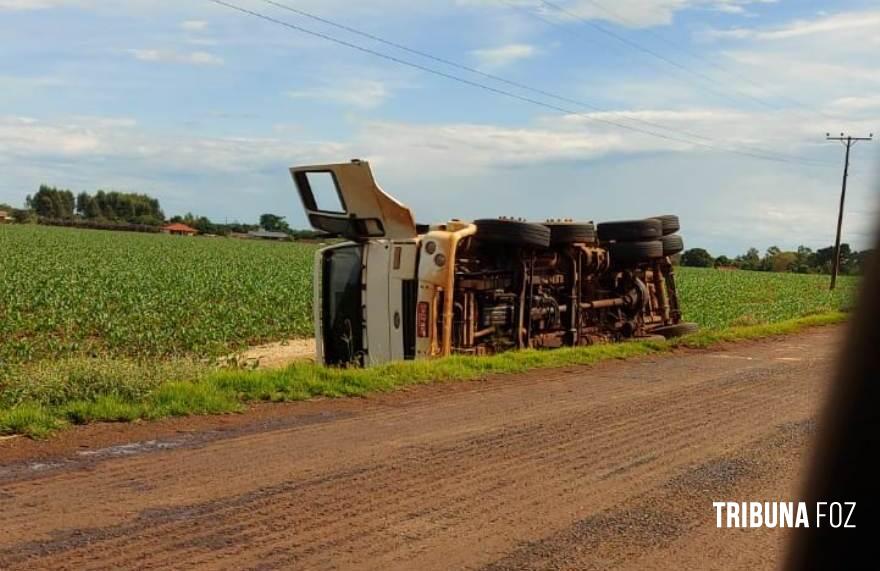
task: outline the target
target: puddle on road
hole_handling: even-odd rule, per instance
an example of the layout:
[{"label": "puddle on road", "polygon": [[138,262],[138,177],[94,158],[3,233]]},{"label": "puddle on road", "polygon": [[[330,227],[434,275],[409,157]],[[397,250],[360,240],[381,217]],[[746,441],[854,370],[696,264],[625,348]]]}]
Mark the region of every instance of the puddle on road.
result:
[{"label": "puddle on road", "polygon": [[11,479],[27,474],[40,474],[61,469],[74,468],[98,460],[120,457],[126,457],[153,452],[174,449],[185,445],[191,438],[184,437],[171,440],[152,440],[122,444],[98,449],[77,451],[74,456],[54,461],[45,461],[18,462],[4,466],[0,465],[0,481]]},{"label": "puddle on road", "polygon": [[95,450],[78,451],[76,455],[87,457],[102,457],[127,456],[159,450],[173,449],[182,446],[185,440],[162,441],[152,440],[147,441],[123,444]]},{"label": "puddle on road", "polygon": [[750,360],[748,361],[756,360],[756,358],[748,356],[732,354],[722,353],[714,353],[707,355],[710,357],[727,359],[731,359]]}]

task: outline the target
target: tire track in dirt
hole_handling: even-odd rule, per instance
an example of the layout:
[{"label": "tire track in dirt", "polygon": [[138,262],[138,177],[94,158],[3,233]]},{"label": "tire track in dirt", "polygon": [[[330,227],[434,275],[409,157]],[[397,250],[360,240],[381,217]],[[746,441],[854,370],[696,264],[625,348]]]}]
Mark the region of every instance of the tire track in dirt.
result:
[{"label": "tire track in dirt", "polygon": [[[793,492],[785,472],[800,461],[809,439],[815,431],[815,422],[812,418],[776,426],[774,432],[750,442],[729,454],[717,457],[693,467],[644,494],[632,498],[613,509],[590,516],[557,533],[537,541],[525,543],[501,559],[483,567],[480,571],[499,571],[561,569],[598,570],[612,568],[640,569],[673,568],[705,568],[710,565],[720,568],[753,568],[765,566],[774,547],[778,550],[789,531],[779,530],[768,548],[745,559],[739,551],[747,534],[768,536],[767,530],[719,530],[714,527],[714,510],[706,508],[721,497],[736,501],[772,490],[781,498]],[[701,553],[695,554],[687,540],[690,533],[707,531],[716,538],[709,550],[699,542]],[[711,549],[735,556],[728,559],[711,561],[706,555]],[[743,559],[751,560],[752,565],[743,565]],[[636,557],[631,556],[634,548],[640,551]],[[691,560],[696,555],[697,563]]]},{"label": "tire track in dirt", "polygon": [[[465,444],[453,447],[448,450],[442,451],[442,456],[449,458],[455,458],[459,457],[468,460],[474,456],[474,452],[482,449],[486,449],[490,441],[507,442],[522,436],[525,431],[524,429],[520,429],[512,433],[502,434],[500,438],[494,435],[488,437],[480,436],[474,439],[465,442]],[[404,489],[411,486],[418,490],[418,482],[426,475],[423,470],[414,474],[411,479],[412,481],[403,486]],[[662,416],[680,416],[682,411],[673,409],[655,420],[656,421],[662,421],[666,420]],[[194,537],[190,536],[188,540],[191,544],[199,545],[202,543],[197,535]],[[141,540],[146,539],[153,541],[150,537],[166,532],[163,530],[156,532],[151,531],[147,538],[141,536]],[[522,446],[523,451],[536,450],[539,448],[532,446]],[[465,486],[466,482],[455,481],[453,487]],[[368,536],[372,529],[362,529],[363,535]],[[747,389],[745,387],[738,387],[735,392],[741,392]],[[239,509],[251,509],[257,506],[248,505]],[[210,514],[211,517],[217,517],[223,515],[215,512]],[[94,556],[94,544],[89,549],[91,556]],[[437,456],[437,451],[429,451],[429,455]],[[378,481],[380,474],[370,474]],[[241,518],[231,518],[230,522],[238,521]],[[212,531],[211,534],[219,534],[223,530],[217,530],[216,532]],[[181,530],[177,530],[176,536],[182,536]],[[374,490],[363,490],[364,493],[376,492]],[[425,458],[419,458],[418,465],[423,462]],[[516,462],[522,461],[523,457],[517,457]],[[320,545],[313,545],[314,548],[320,550]],[[555,429],[550,429],[549,434],[555,433]],[[360,515],[369,518],[370,513]],[[251,544],[250,546],[252,550],[258,546]],[[617,442],[618,445],[623,445],[625,442]],[[271,501],[275,501],[278,499],[273,496]],[[232,527],[238,524],[231,523]],[[656,403],[662,406],[664,403]],[[175,530],[169,530],[169,532],[174,532]],[[431,466],[430,470],[435,469]],[[126,562],[117,562],[121,564]]]},{"label": "tire track in dirt", "polygon": [[425,568],[466,567],[498,561],[524,539],[537,539],[662,485],[694,464],[765,435],[782,421],[797,422],[812,415],[824,385],[834,333],[825,330],[800,336],[795,347],[785,340],[730,350],[728,359],[712,359],[713,353],[689,353],[588,368],[578,368],[521,376],[438,399],[420,398],[414,389],[412,403],[373,408],[347,418],[135,457],[111,459],[90,467],[0,486],[0,504],[10,523],[6,539],[0,539],[0,568],[289,568]]}]

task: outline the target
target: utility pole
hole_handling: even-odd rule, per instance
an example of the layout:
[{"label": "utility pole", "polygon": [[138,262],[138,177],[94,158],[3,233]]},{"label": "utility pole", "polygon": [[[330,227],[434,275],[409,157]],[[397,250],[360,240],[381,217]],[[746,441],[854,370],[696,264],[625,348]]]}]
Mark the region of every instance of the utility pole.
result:
[{"label": "utility pole", "polygon": [[836,286],[836,282],[839,270],[840,257],[841,235],[845,198],[848,175],[848,171],[851,147],[858,141],[872,141],[873,137],[873,132],[867,137],[857,137],[847,136],[842,132],[839,137],[831,137],[830,133],[826,133],[826,140],[842,142],[846,146],[844,172],[843,173],[841,194],[835,244],[832,263],[832,270],[830,286],[830,290],[834,290]]}]

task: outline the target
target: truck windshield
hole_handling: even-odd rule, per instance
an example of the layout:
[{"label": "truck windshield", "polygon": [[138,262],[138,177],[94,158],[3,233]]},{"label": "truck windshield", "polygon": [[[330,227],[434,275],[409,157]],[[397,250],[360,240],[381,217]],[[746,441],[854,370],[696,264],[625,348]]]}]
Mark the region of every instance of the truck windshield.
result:
[{"label": "truck windshield", "polygon": [[362,279],[362,246],[352,245],[333,249],[326,252],[323,262],[323,332],[324,360],[326,364],[363,364]]}]

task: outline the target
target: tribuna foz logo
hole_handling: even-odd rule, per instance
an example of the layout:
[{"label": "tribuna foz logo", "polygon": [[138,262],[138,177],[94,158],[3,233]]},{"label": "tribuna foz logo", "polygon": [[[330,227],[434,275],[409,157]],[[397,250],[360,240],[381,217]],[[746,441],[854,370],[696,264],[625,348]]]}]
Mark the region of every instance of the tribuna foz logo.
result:
[{"label": "tribuna foz logo", "polygon": [[855,514],[856,502],[818,502],[813,506],[803,502],[727,502],[717,501],[712,504],[716,513],[716,527],[721,528],[808,528],[812,527],[855,528]]}]

